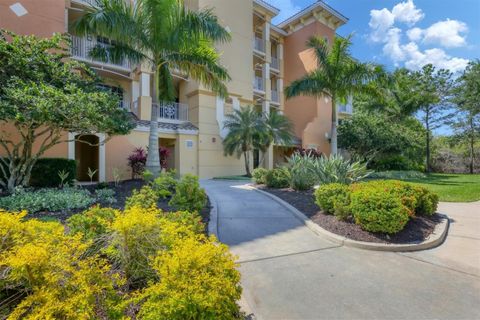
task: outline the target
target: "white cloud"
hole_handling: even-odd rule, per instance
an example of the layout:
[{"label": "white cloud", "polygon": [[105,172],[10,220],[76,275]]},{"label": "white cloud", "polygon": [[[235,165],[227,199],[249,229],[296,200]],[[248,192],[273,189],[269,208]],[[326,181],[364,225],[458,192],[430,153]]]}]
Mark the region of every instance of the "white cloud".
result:
[{"label": "white cloud", "polygon": [[405,62],[405,67],[415,70],[422,68],[425,65],[430,63],[439,68],[448,69],[454,73],[462,70],[468,65],[468,60],[466,59],[454,57],[449,56],[444,50],[438,48],[428,49],[422,52],[419,48],[418,45],[413,42],[411,42],[401,47],[404,54]]},{"label": "white cloud", "polygon": [[280,12],[278,16],[274,18],[275,22],[275,23],[279,23],[283,21],[292,16],[301,10],[301,6],[295,5],[293,0],[271,0],[267,2],[279,9],[280,9]]},{"label": "white cloud", "polygon": [[467,25],[463,22],[455,20],[448,20],[436,22],[428,28],[424,30],[424,34],[423,41],[426,43],[437,43],[447,48],[456,47],[460,47],[466,45],[466,40],[464,35],[461,35],[468,31]]},{"label": "white cloud", "polygon": [[393,7],[392,13],[395,17],[396,21],[403,22],[408,24],[413,25],[425,17],[421,9],[416,8],[416,7],[412,0],[407,0],[409,1],[399,3]]},{"label": "white cloud", "polygon": [[[383,44],[383,54],[391,59],[396,67],[403,63],[408,69],[418,69],[429,63],[439,68],[446,68],[454,72],[463,70],[469,61],[462,58],[450,56],[446,51],[440,48],[420,48],[420,43],[422,46],[436,44],[446,48],[458,47],[466,45],[466,38],[464,34],[468,31],[467,25],[460,21],[447,19],[447,20],[437,22],[424,29],[413,26],[425,16],[421,9],[417,8],[412,0],[407,0],[396,5],[390,10],[386,8],[379,10],[370,10],[370,16],[371,18],[369,24],[371,30],[370,35],[370,40]],[[406,35],[411,42],[403,43],[403,30],[395,23],[403,23],[411,27],[406,31]]]},{"label": "white cloud", "polygon": [[410,29],[407,31],[407,35],[410,40],[416,42],[421,40],[423,35],[423,30],[420,28],[417,27]]},{"label": "white cloud", "polygon": [[385,40],[385,36],[387,31],[394,23],[394,15],[387,9],[385,8],[381,10],[371,10],[370,14],[371,18],[369,24],[370,28],[374,30],[371,34],[371,39],[376,42],[381,42]]}]

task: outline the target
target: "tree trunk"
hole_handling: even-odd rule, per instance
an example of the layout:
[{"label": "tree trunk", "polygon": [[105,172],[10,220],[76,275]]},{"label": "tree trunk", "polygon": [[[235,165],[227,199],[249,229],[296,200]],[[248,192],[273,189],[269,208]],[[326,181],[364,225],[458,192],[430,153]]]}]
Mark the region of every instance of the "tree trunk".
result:
[{"label": "tree trunk", "polygon": [[425,111],[425,117],[426,137],[426,167],[425,169],[426,173],[430,173],[431,172],[430,155],[430,123],[429,112],[428,107]]},{"label": "tree trunk", "polygon": [[245,167],[246,171],[246,175],[249,177],[251,177],[250,166],[250,162],[249,155],[247,151],[244,152]]},{"label": "tree trunk", "polygon": [[475,130],[473,121],[473,117],[470,117],[470,126],[471,130],[470,135],[470,157],[469,170],[470,174],[473,174],[474,172],[474,162],[475,152],[474,148],[475,140]]},{"label": "tree trunk", "polygon": [[337,114],[335,98],[333,96],[332,99],[332,118],[331,137],[330,136],[331,141],[330,144],[331,148],[331,152],[330,150],[331,155],[335,155],[338,153],[337,140],[337,123],[338,119],[337,118]]},{"label": "tree trunk", "polygon": [[146,169],[153,173],[154,176],[158,176],[161,171],[160,157],[159,153],[158,130],[158,113],[157,111],[159,107],[158,94],[158,71],[155,67],[154,81],[152,98],[151,117],[150,122],[149,141],[148,152],[147,156]]}]

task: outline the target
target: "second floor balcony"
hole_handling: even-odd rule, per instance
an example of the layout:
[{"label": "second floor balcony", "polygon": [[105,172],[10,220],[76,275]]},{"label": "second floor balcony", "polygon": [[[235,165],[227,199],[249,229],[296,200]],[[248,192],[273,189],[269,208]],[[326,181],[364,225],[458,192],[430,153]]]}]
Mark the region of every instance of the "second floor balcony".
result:
[{"label": "second floor balcony", "polygon": [[188,105],[186,104],[174,102],[162,102],[154,105],[158,106],[158,117],[159,121],[164,121],[185,122],[189,120],[188,111]]},{"label": "second floor balcony", "polygon": [[262,77],[256,76],[255,75],[253,82],[253,89],[256,91],[260,91],[264,92],[265,91],[264,80]]},{"label": "second floor balcony", "polygon": [[72,36],[72,42],[71,53],[73,58],[86,62],[92,62],[108,66],[119,69],[122,69],[126,71],[130,71],[132,66],[129,61],[125,59],[119,63],[115,63],[109,60],[105,61],[101,61],[90,57],[90,51],[97,46],[104,47],[111,46],[105,41],[100,41],[94,36],[80,37],[76,36]]}]

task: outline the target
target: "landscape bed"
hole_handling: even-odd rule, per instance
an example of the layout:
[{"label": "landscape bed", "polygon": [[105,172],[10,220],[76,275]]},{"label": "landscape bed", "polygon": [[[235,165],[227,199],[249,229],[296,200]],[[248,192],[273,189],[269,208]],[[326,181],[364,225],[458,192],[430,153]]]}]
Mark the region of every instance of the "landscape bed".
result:
[{"label": "landscape bed", "polygon": [[418,216],[409,220],[404,229],[395,234],[373,233],[364,230],[351,219],[344,221],[339,220],[333,215],[324,214],[319,208],[315,202],[313,190],[303,191],[296,191],[290,188],[275,189],[263,186],[259,186],[260,189],[274,195],[288,203],[304,214],[314,222],[326,230],[336,234],[353,240],[369,242],[399,244],[418,243],[423,241],[430,236],[441,219],[438,215],[428,216]]},{"label": "landscape bed", "polygon": [[[93,206],[98,205],[102,207],[106,207],[123,210],[125,207],[125,202],[127,198],[131,196],[134,190],[139,190],[148,183],[140,179],[122,181],[116,184],[112,182],[107,184],[96,184],[77,187],[80,189],[89,191],[92,195],[97,190],[107,189],[115,191],[115,202],[110,203],[98,201],[88,206],[82,208],[53,211],[42,211],[30,213],[25,217],[29,218],[34,218],[47,221],[58,220],[63,223],[70,217],[75,214],[80,213]],[[210,213],[210,202],[207,195],[207,203],[199,213],[206,228],[207,231]],[[157,203],[158,208],[165,212],[174,212],[178,210],[169,205],[170,196],[164,199],[160,199]]]}]

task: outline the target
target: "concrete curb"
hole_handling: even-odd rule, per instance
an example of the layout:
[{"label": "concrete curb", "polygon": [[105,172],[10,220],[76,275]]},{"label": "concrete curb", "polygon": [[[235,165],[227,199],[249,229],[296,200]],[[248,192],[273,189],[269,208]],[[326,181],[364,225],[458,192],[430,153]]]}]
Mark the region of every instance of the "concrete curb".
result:
[{"label": "concrete curb", "polygon": [[211,208],[210,213],[210,218],[208,226],[208,234],[210,235],[214,234],[217,238],[219,238],[218,231],[218,207],[216,199],[207,191],[206,191],[208,197],[210,201]]},{"label": "concrete curb", "polygon": [[335,243],[348,247],[352,247],[361,249],[377,251],[404,252],[426,250],[437,246],[443,243],[447,235],[449,227],[449,220],[446,215],[442,215],[442,221],[436,226],[434,231],[428,239],[420,243],[404,244],[389,244],[365,242],[353,240],[333,233],[324,229],[310,219],[297,209],[288,203],[274,195],[259,189],[252,185],[250,185],[251,188],[260,193],[272,199],[286,208],[306,226],[316,234],[324,237]]}]

